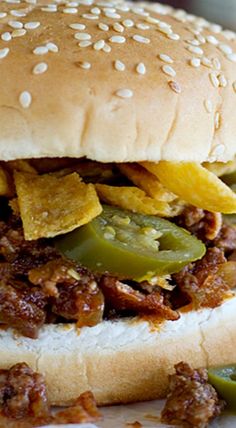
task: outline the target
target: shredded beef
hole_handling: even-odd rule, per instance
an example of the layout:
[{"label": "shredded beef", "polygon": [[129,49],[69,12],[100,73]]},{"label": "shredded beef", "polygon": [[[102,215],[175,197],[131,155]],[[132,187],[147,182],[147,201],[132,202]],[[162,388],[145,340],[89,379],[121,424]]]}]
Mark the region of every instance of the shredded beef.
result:
[{"label": "shredded beef", "polygon": [[216,391],[208,382],[207,369],[192,370],[188,364],[182,362],[174,366],[176,373],[170,376],[169,392],[165,406],[162,412],[162,421],[165,423],[187,427],[205,428],[211,420],[220,414],[226,404],[221,400],[219,398]]},{"label": "shredded beef", "polygon": [[215,247],[213,248],[209,248],[205,256],[200,260],[187,266],[180,272],[172,276],[173,277],[181,292],[189,298],[189,302],[191,302],[195,308],[205,307],[209,307],[213,308],[220,305],[228,294],[229,290],[229,287],[223,276],[218,275],[219,268],[227,261],[222,250]]},{"label": "shredded beef", "polygon": [[110,307],[115,309],[119,311],[131,311],[136,314],[153,314],[161,318],[172,320],[176,320],[179,318],[179,314],[171,309],[171,307],[166,305],[164,301],[164,297],[161,292],[155,291],[145,295],[145,294],[133,289],[132,287],[119,281],[115,278],[107,276],[104,276],[101,281],[100,285],[102,290],[105,297],[105,300]]}]

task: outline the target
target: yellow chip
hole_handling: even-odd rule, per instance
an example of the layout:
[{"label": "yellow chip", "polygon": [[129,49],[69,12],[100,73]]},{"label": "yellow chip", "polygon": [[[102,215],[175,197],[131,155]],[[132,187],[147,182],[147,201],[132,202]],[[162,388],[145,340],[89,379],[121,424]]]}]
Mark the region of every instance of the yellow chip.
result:
[{"label": "yellow chip", "polygon": [[19,172],[15,172],[15,182],[20,210],[24,231],[25,239],[32,240],[44,237],[50,238],[71,231],[80,226],[87,223],[102,212],[102,208],[97,196],[94,186],[91,184],[88,185],[82,182],[78,174],[74,173],[61,178],[56,177],[48,174],[40,176],[32,174]]},{"label": "yellow chip", "polygon": [[14,194],[14,183],[11,176],[10,175],[5,169],[0,166],[0,196],[12,197]]},{"label": "yellow chip", "polygon": [[236,159],[233,160],[225,163],[221,162],[208,163],[208,162],[203,163],[203,166],[211,172],[220,177],[224,175],[234,173],[232,172],[236,171]]},{"label": "yellow chip", "polygon": [[176,214],[177,216],[175,207],[171,207],[167,202],[159,201],[156,200],[147,196],[144,191],[136,187],[118,187],[100,184],[95,184],[96,189],[99,196],[102,201],[111,205],[117,206],[123,209],[126,209],[135,212],[150,215],[157,215],[163,217],[170,217]]},{"label": "yellow chip", "polygon": [[214,212],[219,212],[227,214],[236,213],[236,194],[227,186],[214,174],[199,164],[192,162],[181,163],[162,161],[158,163],[142,162],[142,164],[146,169],[154,174],[168,189],[176,194],[185,201],[195,206]]},{"label": "yellow chip", "polygon": [[38,174],[37,173],[36,169],[32,166],[31,165],[29,161],[25,160],[16,160],[14,161],[9,161],[6,163],[6,167],[10,169],[12,171],[16,170],[17,171],[26,172],[34,174]]},{"label": "yellow chip", "polygon": [[10,200],[9,203],[8,203],[14,214],[14,215],[19,216],[20,216],[20,211],[19,207],[18,198],[14,198]]},{"label": "yellow chip", "polygon": [[172,193],[165,188],[155,176],[150,172],[140,165],[132,163],[126,163],[118,165],[121,172],[133,182],[137,187],[142,189],[149,196],[157,200],[166,202],[170,202],[178,198]]}]

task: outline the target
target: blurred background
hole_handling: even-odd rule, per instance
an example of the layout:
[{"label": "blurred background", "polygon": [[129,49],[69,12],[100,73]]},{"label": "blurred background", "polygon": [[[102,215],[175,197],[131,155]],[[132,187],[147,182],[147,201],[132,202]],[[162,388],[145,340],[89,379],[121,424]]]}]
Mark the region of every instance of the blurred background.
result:
[{"label": "blurred background", "polygon": [[236,0],[156,0],[160,2],[158,3],[169,4],[178,8],[182,8],[188,11],[197,15],[203,16],[207,19],[220,24],[229,29],[236,30]]}]

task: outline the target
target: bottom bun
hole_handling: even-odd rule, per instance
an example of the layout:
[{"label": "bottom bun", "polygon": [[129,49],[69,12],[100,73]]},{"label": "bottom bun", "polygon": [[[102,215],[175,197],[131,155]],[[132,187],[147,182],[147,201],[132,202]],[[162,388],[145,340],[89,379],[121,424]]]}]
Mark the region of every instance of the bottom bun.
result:
[{"label": "bottom bun", "polygon": [[164,397],[166,393],[168,384],[168,374],[173,372],[173,365],[183,359],[195,368],[234,363],[236,362],[236,297],[232,297],[221,306],[215,309],[205,309],[183,313],[178,321],[165,321],[157,329],[147,322],[135,319],[131,320],[105,321],[93,328],[85,327],[79,330],[73,325],[49,325],[42,328],[38,340],[33,340],[28,338],[20,337],[9,330],[0,330],[0,368],[8,368],[18,362],[26,362],[35,370],[44,374],[48,386],[49,400],[54,405],[62,405],[71,404],[83,391],[92,390],[99,405],[130,402]]}]

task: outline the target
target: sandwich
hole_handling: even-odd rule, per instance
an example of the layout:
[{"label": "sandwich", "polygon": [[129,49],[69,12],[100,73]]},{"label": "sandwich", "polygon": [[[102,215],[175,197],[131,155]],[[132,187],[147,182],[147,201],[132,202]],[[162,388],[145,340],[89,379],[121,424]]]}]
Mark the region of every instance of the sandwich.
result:
[{"label": "sandwich", "polygon": [[236,298],[234,292],[236,284],[236,231],[235,227],[236,197],[234,191],[236,164],[236,34],[206,20],[158,3],[134,3],[117,0],[79,0],[50,2],[31,0],[5,0],[0,5],[0,186],[1,203],[0,244],[0,368],[4,370],[22,362],[45,376],[50,403],[57,406],[72,404],[81,393],[92,391],[99,405],[152,399],[165,396],[172,366],[185,360],[194,368],[234,363],[236,359]]}]

